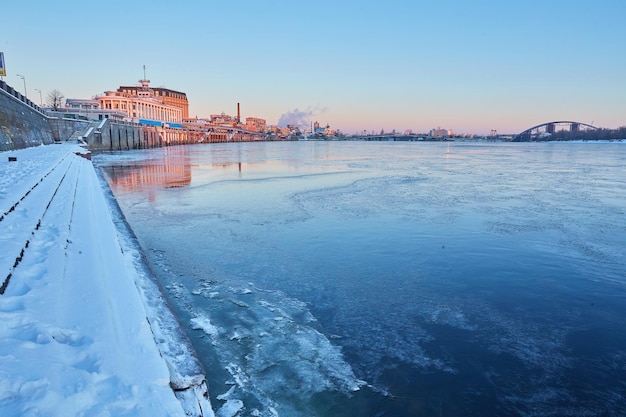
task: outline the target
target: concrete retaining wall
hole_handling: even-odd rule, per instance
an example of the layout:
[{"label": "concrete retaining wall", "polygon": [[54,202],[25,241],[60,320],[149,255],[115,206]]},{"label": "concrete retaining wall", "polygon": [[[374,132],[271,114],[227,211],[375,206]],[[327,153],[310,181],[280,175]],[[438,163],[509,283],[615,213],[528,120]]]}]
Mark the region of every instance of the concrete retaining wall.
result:
[{"label": "concrete retaining wall", "polygon": [[18,149],[45,144],[51,144],[54,140],[47,117],[43,113],[40,108],[4,82],[0,80],[0,151]]},{"label": "concrete retaining wall", "polygon": [[53,137],[55,141],[66,141],[75,139],[88,129],[93,122],[86,120],[81,120],[53,117],[49,117],[48,121]]},{"label": "concrete retaining wall", "polygon": [[83,138],[88,144],[90,150],[124,150],[150,148],[163,146],[165,145],[162,139],[163,134],[154,127],[136,125],[112,122],[107,119],[96,126],[91,134],[86,134]]}]

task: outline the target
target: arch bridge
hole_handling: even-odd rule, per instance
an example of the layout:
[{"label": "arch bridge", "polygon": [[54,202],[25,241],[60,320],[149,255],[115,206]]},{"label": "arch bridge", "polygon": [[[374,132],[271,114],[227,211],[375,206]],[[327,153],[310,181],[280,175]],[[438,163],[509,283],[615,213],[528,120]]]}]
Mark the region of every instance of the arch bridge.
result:
[{"label": "arch bridge", "polygon": [[597,130],[598,128],[592,125],[584,123],[572,121],[554,121],[540,124],[527,129],[516,136],[513,141],[519,142],[543,140],[547,139],[555,133],[564,131],[573,133],[592,130]]}]

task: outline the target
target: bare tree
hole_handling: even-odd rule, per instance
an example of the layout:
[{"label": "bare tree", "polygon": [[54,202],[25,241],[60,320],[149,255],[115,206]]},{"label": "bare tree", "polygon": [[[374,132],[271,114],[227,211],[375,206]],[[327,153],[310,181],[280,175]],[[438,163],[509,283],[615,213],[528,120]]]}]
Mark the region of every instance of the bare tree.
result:
[{"label": "bare tree", "polygon": [[52,108],[55,111],[62,107],[64,102],[65,98],[62,93],[58,90],[55,89],[48,94],[47,98],[47,102],[48,106]]}]

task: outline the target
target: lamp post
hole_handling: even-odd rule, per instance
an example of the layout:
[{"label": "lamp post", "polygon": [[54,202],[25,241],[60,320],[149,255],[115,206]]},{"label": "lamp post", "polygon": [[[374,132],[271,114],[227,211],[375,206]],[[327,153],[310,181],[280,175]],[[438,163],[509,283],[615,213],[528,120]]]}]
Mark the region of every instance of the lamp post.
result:
[{"label": "lamp post", "polygon": [[39,89],[35,89],[35,91],[37,91],[39,93],[40,97],[40,106],[43,107],[42,94],[41,90]]},{"label": "lamp post", "polygon": [[24,82],[24,86],[25,94],[24,93],[25,98],[29,98],[27,96],[27,92],[25,78],[23,75],[17,74],[16,75],[21,78],[22,78],[23,82]]}]

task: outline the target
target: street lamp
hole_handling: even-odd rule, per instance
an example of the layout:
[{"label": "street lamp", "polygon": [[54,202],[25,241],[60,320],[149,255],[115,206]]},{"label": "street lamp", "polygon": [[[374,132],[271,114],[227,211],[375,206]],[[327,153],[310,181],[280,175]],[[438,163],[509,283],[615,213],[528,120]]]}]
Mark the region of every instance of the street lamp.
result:
[{"label": "street lamp", "polygon": [[40,106],[43,107],[42,94],[41,90],[39,89],[35,89],[35,91],[37,91],[39,93],[40,97]]},{"label": "street lamp", "polygon": [[29,98],[27,96],[27,92],[25,78],[23,75],[17,74],[16,75],[21,78],[22,78],[23,82],[24,82],[24,86],[25,94],[24,93],[25,98]]}]

